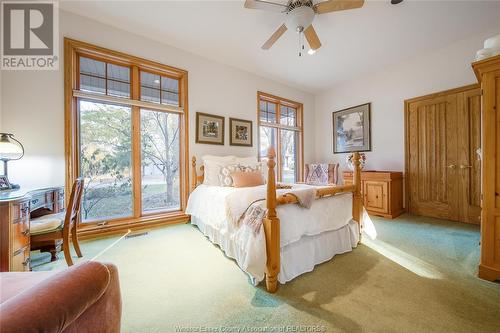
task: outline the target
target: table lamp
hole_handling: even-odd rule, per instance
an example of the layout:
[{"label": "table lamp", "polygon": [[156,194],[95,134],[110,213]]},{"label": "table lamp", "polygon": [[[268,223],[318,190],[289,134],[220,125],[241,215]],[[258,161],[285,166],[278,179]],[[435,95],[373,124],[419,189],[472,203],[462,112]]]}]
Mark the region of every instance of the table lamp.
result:
[{"label": "table lamp", "polygon": [[[19,141],[15,139],[13,134],[7,133],[0,133],[0,160],[3,161],[4,167],[4,174],[8,179],[8,169],[7,165],[8,161],[14,160],[18,160],[22,158],[24,154],[24,147]],[[19,185],[14,184],[10,184],[13,189],[19,188]]]}]

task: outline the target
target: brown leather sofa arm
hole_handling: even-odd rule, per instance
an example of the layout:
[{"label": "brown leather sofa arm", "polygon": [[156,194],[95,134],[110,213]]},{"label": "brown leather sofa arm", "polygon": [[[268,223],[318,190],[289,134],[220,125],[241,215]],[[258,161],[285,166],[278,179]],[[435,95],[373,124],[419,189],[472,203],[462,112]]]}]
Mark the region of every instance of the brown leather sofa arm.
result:
[{"label": "brown leather sofa arm", "polygon": [[39,283],[6,301],[0,305],[0,329],[1,333],[20,332],[62,332],[103,296],[107,289],[111,279],[110,270],[103,264],[96,262],[87,262],[69,268]]}]

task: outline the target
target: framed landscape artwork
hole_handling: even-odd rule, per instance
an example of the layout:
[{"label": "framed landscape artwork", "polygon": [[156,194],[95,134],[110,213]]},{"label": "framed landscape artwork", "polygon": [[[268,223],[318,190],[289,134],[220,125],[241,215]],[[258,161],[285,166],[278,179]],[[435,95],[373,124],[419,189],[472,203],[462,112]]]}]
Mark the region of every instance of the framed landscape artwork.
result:
[{"label": "framed landscape artwork", "polygon": [[196,112],[196,143],[213,144],[220,145],[224,145],[224,117],[204,113]]},{"label": "framed landscape artwork", "polygon": [[371,109],[371,103],[361,105],[338,111],[332,113],[333,121],[333,141],[334,153],[363,152],[371,150],[371,121],[370,117]]},{"label": "framed landscape artwork", "polygon": [[230,124],[229,122],[230,130],[230,145],[237,146],[246,146],[251,147],[253,144],[252,125],[252,121],[245,120],[233,118],[229,118]]}]

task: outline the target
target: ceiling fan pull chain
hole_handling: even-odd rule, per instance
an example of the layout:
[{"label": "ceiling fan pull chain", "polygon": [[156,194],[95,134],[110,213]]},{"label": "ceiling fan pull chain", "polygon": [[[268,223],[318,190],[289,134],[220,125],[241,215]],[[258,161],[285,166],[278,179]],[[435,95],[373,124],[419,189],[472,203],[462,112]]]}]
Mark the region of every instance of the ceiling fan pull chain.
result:
[{"label": "ceiling fan pull chain", "polygon": [[302,56],[301,47],[300,48],[301,44],[301,33],[299,32],[298,36],[299,35],[298,39],[299,47],[299,57],[300,57]]},{"label": "ceiling fan pull chain", "polygon": [[304,50],[305,50],[304,43],[304,37],[303,30],[302,30],[300,31],[299,32],[299,57],[301,57]]}]

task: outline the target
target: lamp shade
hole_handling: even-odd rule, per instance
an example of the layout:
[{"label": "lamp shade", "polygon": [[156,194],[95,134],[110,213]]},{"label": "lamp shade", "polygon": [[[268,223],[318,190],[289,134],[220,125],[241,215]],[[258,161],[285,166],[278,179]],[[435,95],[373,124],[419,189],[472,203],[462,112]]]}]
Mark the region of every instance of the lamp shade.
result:
[{"label": "lamp shade", "polygon": [[15,139],[13,134],[5,133],[0,133],[0,160],[6,161],[13,160],[17,160],[23,157],[24,153],[24,147],[19,141]]}]

